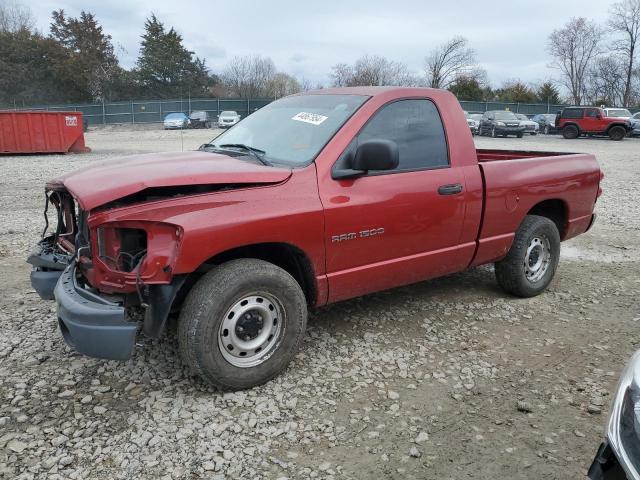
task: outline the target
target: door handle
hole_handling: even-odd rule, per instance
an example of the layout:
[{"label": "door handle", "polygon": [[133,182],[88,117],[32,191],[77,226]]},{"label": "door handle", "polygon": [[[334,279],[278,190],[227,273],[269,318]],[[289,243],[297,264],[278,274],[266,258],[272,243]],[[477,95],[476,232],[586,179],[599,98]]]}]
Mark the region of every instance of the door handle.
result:
[{"label": "door handle", "polygon": [[463,187],[462,184],[458,183],[456,184],[451,184],[443,185],[438,188],[438,194],[443,195],[453,195],[461,193],[463,191]]}]

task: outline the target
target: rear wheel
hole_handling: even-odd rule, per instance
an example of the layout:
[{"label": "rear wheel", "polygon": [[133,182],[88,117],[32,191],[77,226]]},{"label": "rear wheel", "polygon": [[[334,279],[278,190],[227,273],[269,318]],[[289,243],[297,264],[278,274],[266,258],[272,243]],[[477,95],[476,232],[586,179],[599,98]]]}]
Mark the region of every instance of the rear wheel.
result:
[{"label": "rear wheel", "polygon": [[562,134],[565,139],[575,139],[579,136],[579,132],[578,128],[574,125],[566,125],[562,130]]},{"label": "rear wheel", "polygon": [[610,129],[608,133],[611,140],[618,141],[623,140],[626,135],[626,130],[621,126],[615,126]]},{"label": "rear wheel", "polygon": [[296,280],[284,270],[268,262],[254,259],[241,259],[228,262],[208,272],[196,284],[187,297],[181,311],[179,321],[179,345],[182,356],[191,369],[211,384],[224,390],[236,390],[254,387],[268,381],[284,370],[295,355],[306,328],[307,313],[305,296]]},{"label": "rear wheel", "polygon": [[559,261],[560,251],[560,237],[557,226],[549,218],[533,215],[527,215],[517,230],[514,241],[506,257],[495,264],[495,274],[498,282],[502,289],[508,293],[521,297],[531,297],[542,293],[547,287],[553,278]]}]

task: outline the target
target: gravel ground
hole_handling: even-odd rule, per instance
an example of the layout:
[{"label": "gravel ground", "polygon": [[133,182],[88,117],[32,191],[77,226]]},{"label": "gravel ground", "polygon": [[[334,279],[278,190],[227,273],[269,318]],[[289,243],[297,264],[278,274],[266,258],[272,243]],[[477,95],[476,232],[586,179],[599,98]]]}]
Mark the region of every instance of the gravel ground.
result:
[{"label": "gravel ground", "polygon": [[498,289],[490,267],[476,268],[460,274],[339,303],[313,312],[302,348],[287,372],[267,385],[245,392],[220,394],[188,374],[177,355],[174,336],[141,345],[132,360],[122,363],[84,358],[66,348],[57,330],[54,303],[41,301],[29,286],[29,268],[23,261],[42,230],[43,182],[52,177],[98,160],[129,153],[192,149],[213,137],[213,131],[166,132],[162,130],[113,128],[88,132],[87,143],[94,151],[86,155],[0,157],[0,261],[3,271],[0,302],[0,478],[118,479],[133,478],[401,478],[583,478],[600,441],[612,391],[622,367],[637,345],[640,231],[640,140],[611,141],[591,139],[568,141],[553,137],[529,137],[521,139],[476,139],[479,147],[595,152],[606,174],[597,223],[589,233],[563,244],[562,260],[551,288],[538,298],[512,299]]}]

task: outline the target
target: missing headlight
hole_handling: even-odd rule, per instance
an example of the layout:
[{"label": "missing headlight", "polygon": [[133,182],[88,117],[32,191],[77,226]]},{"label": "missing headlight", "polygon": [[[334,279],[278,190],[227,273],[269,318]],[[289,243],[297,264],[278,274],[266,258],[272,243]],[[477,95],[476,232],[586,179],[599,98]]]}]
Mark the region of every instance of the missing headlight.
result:
[{"label": "missing headlight", "polygon": [[136,268],[147,252],[147,233],[144,229],[125,228],[99,227],[97,231],[98,255],[109,267],[115,270],[125,272],[131,272]]}]

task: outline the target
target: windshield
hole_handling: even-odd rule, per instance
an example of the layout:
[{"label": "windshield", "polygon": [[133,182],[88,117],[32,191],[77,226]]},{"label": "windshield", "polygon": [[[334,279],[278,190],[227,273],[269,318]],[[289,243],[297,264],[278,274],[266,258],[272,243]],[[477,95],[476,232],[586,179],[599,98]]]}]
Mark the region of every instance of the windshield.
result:
[{"label": "windshield", "polygon": [[625,109],[608,109],[607,112],[607,116],[612,117],[614,117],[627,118],[632,116],[629,110]]},{"label": "windshield", "polygon": [[520,120],[529,120],[527,116],[523,114],[516,114],[516,117]]},{"label": "windshield", "polygon": [[495,119],[498,120],[517,120],[517,118],[514,113],[506,111],[496,111],[495,114]]},{"label": "windshield", "polygon": [[184,113],[170,113],[172,114],[168,114],[165,118],[165,120],[169,120],[182,119],[186,116]]},{"label": "windshield", "polygon": [[313,161],[323,147],[346,121],[369,97],[357,95],[327,95],[305,95],[288,97],[272,102],[246,118],[211,142],[214,147],[225,145],[244,145],[264,152],[263,157],[270,162],[281,163],[292,166],[303,166]]},{"label": "windshield", "polygon": [[235,116],[238,114],[234,111],[222,111],[220,114],[220,116]]},{"label": "windshield", "polygon": [[481,114],[474,114],[470,115],[470,118],[474,120],[479,121],[482,119],[483,115]]}]

